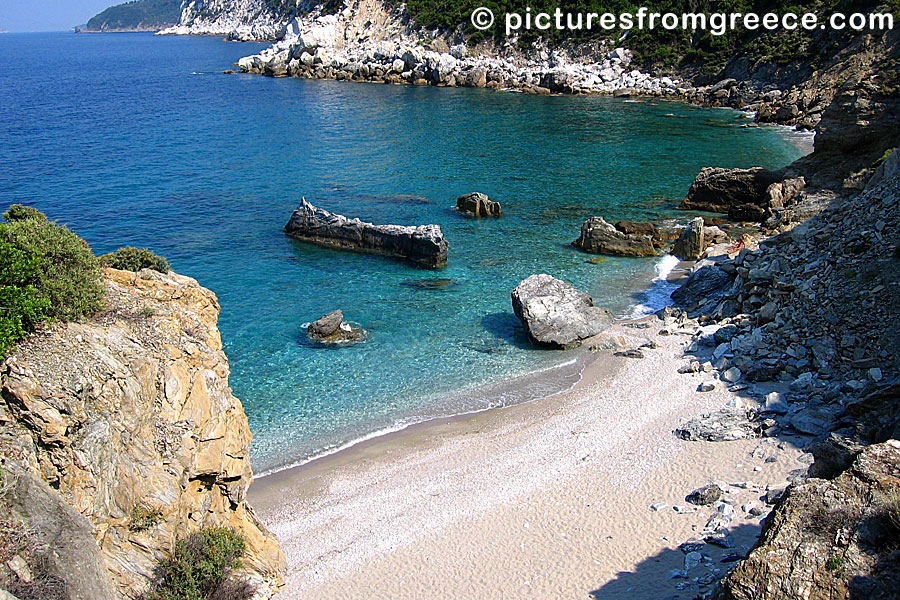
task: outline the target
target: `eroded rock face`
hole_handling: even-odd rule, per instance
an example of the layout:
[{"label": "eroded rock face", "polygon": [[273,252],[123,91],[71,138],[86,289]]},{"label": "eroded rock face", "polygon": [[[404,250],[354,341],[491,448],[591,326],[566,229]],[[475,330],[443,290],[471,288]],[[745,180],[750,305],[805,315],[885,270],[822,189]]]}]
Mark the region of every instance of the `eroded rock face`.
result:
[{"label": "eroded rock face", "polygon": [[671,253],[675,256],[683,260],[698,260],[705,248],[705,238],[704,221],[702,217],[697,217],[690,222],[673,246]]},{"label": "eroded rock face", "polygon": [[890,503],[900,491],[900,442],[892,440],[864,449],[851,468],[832,481],[813,479],[791,486],[768,520],[757,546],[723,581],[716,597],[722,600],[829,600],[837,598],[864,598],[872,600],[895,598],[900,572],[900,556],[891,542],[897,540],[898,526],[891,519],[898,507]]},{"label": "eroded rock face", "polygon": [[601,217],[597,216],[590,218],[583,224],[580,237],[572,244],[586,252],[615,256],[622,256],[645,257],[657,255],[652,235],[639,232],[644,230],[633,227],[628,228],[624,232],[606,221]]},{"label": "eroded rock face", "polygon": [[701,170],[691,187],[688,194],[678,208],[686,210],[697,210],[727,214],[730,219],[740,221],[762,221],[771,216],[771,209],[767,203],[767,189],[773,184],[780,182],[782,178],[778,173],[758,167],[747,169],[730,169],[706,167]]},{"label": "eroded rock face", "polygon": [[512,301],[515,314],[522,320],[529,338],[536,344],[554,348],[570,348],[579,346],[584,340],[600,333],[610,327],[616,321],[609,310],[594,306],[592,298],[569,284],[545,274],[538,274],[530,277],[520,283],[512,293]]},{"label": "eroded rock face", "polygon": [[[252,477],[249,457],[250,429],[241,404],[228,387],[229,368],[217,326],[219,306],[215,295],[188,277],[146,270],[136,273],[106,269],[107,310],[89,321],[56,326],[31,336],[0,366],[0,455],[18,470],[35,474],[90,523],[112,587],[124,598],[145,589],[156,563],[171,549],[176,539],[204,526],[226,526],[242,533],[248,544],[241,575],[259,587],[262,597],[269,597],[281,583],[286,564],[276,538],[262,525],[245,499]],[[135,529],[135,515],[155,511],[160,514],[148,528]]]},{"label": "eroded rock face", "polygon": [[361,251],[405,258],[419,265],[431,268],[438,268],[446,265],[449,245],[438,225],[426,225],[415,227],[392,225],[377,225],[335,214],[314,206],[304,199],[292,215],[284,230],[290,236],[300,240],[331,248]]},{"label": "eroded rock face", "polygon": [[502,209],[500,203],[495,201],[491,201],[487,195],[475,192],[461,196],[457,200],[457,210],[463,213],[469,214],[480,217],[498,217],[502,215]]}]

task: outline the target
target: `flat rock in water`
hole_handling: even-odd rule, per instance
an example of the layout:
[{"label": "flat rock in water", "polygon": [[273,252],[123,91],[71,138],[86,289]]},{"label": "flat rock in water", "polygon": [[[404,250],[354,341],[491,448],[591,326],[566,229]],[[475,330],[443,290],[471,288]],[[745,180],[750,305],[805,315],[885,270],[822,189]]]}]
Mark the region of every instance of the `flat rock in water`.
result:
[{"label": "flat rock in water", "polygon": [[584,340],[600,333],[613,325],[616,319],[609,310],[594,306],[592,298],[569,284],[546,274],[537,274],[530,277],[520,283],[512,293],[513,310],[523,323],[530,339],[536,344],[553,348],[571,348],[579,346]]},{"label": "flat rock in water", "polygon": [[436,278],[434,279],[430,279],[408,280],[403,282],[403,286],[426,290],[445,290],[459,286],[459,281],[449,278]]},{"label": "flat rock in water", "polygon": [[284,230],[286,234],[297,239],[330,248],[352,250],[405,258],[419,265],[432,268],[446,266],[449,245],[438,225],[424,225],[416,227],[393,225],[377,225],[335,214],[314,206],[304,199],[292,215]]}]

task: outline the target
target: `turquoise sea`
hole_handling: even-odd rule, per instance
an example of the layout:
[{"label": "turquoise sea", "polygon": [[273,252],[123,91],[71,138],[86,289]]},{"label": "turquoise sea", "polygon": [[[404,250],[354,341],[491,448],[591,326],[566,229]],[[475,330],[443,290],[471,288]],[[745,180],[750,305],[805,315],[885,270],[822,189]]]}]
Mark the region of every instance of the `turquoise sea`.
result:
[{"label": "turquoise sea", "polygon": [[[231,386],[244,403],[255,435],[253,461],[257,472],[273,469],[403,423],[520,400],[551,390],[553,377],[541,378],[513,399],[481,385],[571,360],[572,354],[532,350],[512,312],[509,293],[521,279],[541,271],[566,279],[620,315],[634,314],[636,305],[662,306],[666,293],[662,286],[649,288],[661,261],[650,259],[610,259],[598,266],[570,245],[587,216],[601,215],[610,220],[687,216],[673,210],[702,166],[783,166],[801,154],[778,130],[740,128],[747,120],[736,111],[700,109],[673,103],[587,97],[536,97],[482,90],[419,88],[222,74],[240,57],[257,52],[263,45],[226,43],[214,38],[155,37],[148,34],[81,35],[57,33],[0,35],[0,53],[8,62],[0,77],[0,200],[34,205],[78,232],[101,254],[125,245],[146,246],[169,258],[175,269],[217,292],[222,306],[220,325],[232,369]],[[440,224],[451,245],[449,267],[436,273],[383,257],[330,251],[290,240],[281,230],[302,196],[325,209],[379,223]],[[340,350],[308,345],[303,324],[337,308],[371,332],[368,342]],[[478,190],[503,203],[504,218],[473,221],[454,212],[456,196]],[[420,280],[452,279],[449,285],[431,289]]]}]

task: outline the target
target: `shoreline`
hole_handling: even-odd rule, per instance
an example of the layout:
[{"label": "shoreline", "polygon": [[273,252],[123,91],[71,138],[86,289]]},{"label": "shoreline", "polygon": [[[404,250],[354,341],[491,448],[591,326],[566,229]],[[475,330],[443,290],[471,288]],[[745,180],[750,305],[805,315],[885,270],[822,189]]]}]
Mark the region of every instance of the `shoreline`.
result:
[{"label": "shoreline", "polygon": [[[702,510],[687,514],[650,510],[652,502],[682,503],[684,494],[716,477],[732,483],[752,476],[734,463],[765,442],[757,439],[721,444],[699,444],[678,440],[670,431],[698,412],[719,407],[735,395],[721,388],[705,395],[696,389],[704,374],[677,375],[686,335],[657,336],[661,320],[653,315],[631,323],[621,322],[591,342],[606,349],[582,352],[586,358],[579,382],[563,392],[528,402],[419,423],[256,481],[247,495],[260,517],[281,540],[289,565],[287,584],[278,599],[352,597],[414,598],[437,592],[439,579],[467,598],[491,598],[516,572],[489,562],[480,568],[487,571],[473,583],[464,573],[447,572],[456,561],[513,547],[512,541],[580,507],[580,488],[603,504],[608,512],[588,512],[582,521],[566,523],[579,531],[625,537],[630,545],[621,557],[596,557],[599,585],[611,585],[619,574],[690,536],[691,523],[706,520]],[[543,572],[543,585],[567,584],[567,590],[546,588],[540,597],[563,598],[586,583],[575,568]],[[563,538],[553,537],[527,549],[530,561],[558,560]],[[788,449],[788,457],[775,464],[764,464],[767,485],[782,481],[788,469],[796,467],[799,451]],[[639,361],[612,355],[616,348],[635,347],[652,339],[659,345]],[[620,519],[622,510],[651,531],[656,527],[668,535],[631,538],[633,523]],[[757,520],[741,524],[740,538],[748,548],[759,525]],[[532,511],[528,527],[510,525],[521,518],[521,511]],[[662,561],[656,585],[665,580],[670,561]],[[638,595],[597,597],[656,598],[645,588]],[[571,567],[585,564],[578,552],[571,557]],[[522,589],[503,597],[532,597]]]},{"label": "shoreline", "polygon": [[[484,412],[536,401],[567,393],[583,379],[584,373],[592,361],[590,343],[585,343],[581,348],[565,351],[555,351],[559,355],[559,362],[546,366],[534,366],[519,374],[507,374],[497,379],[474,386],[456,390],[440,395],[445,400],[485,399],[500,394],[505,397],[499,404],[491,403],[485,406],[444,414],[402,418],[388,425],[347,440],[338,442],[312,452],[301,458],[291,459],[280,465],[265,468],[254,474],[255,481],[304,466],[379,438],[399,434],[411,428],[426,425],[433,422],[463,418]],[[667,253],[655,257],[656,276],[648,281],[639,278],[635,281],[644,284],[641,293],[650,296],[649,301],[653,300],[652,292],[661,285],[664,290],[677,285],[685,279],[694,262],[679,260]],[[649,306],[640,302],[633,302],[616,321],[617,326],[628,326],[652,316],[672,302],[657,306]],[[548,373],[577,365],[581,363],[577,373],[560,374],[549,391],[543,390],[536,391],[528,384]],[[508,401],[509,395],[525,397]],[[573,375],[577,375],[575,381],[567,382]]]}]

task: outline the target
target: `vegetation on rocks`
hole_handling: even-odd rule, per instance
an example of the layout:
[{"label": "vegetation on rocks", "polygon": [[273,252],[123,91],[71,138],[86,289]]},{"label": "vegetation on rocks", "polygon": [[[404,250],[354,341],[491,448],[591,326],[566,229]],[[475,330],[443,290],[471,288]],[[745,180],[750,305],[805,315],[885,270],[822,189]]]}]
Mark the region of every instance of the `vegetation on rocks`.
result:
[{"label": "vegetation on rocks", "polygon": [[171,268],[167,260],[163,257],[157,255],[148,249],[131,247],[130,246],[118,249],[114,252],[101,257],[101,261],[104,266],[116,269],[136,272],[142,269],[147,268],[163,273],[169,272]]},{"label": "vegetation on rocks", "polygon": [[[807,60],[817,56],[834,56],[836,39],[860,35],[848,29],[838,33],[830,31],[780,30],[775,31],[735,29],[718,36],[709,31],[667,30],[658,25],[653,29],[631,30],[625,43],[635,54],[639,62],[647,66],[694,66],[708,72],[717,71],[736,55],[745,53],[752,63],[785,64],[798,60]],[[415,22],[426,27],[452,29],[461,26],[474,44],[493,34],[498,39],[505,35],[503,15],[507,13],[525,14],[528,7],[533,15],[543,12],[552,14],[558,6],[564,13],[635,14],[643,4],[629,0],[465,0],[458,2],[447,2],[443,0],[409,0],[407,7]],[[821,19],[835,12],[898,12],[897,0],[803,0],[790,4],[776,2],[772,0],[703,0],[691,2],[680,0],[664,0],[651,5],[652,12],[681,14],[686,13],[756,13],[760,15],[771,12],[781,15],[791,12],[800,14],[810,12],[818,14]],[[555,26],[543,32],[523,30],[519,41],[530,46],[539,36],[554,44],[604,39],[617,40],[626,32],[621,29],[606,31],[596,26],[591,30],[557,30]],[[498,16],[492,29],[484,32],[476,31],[468,21],[472,12],[478,6],[485,6]]]},{"label": "vegetation on rocks", "polygon": [[51,221],[34,208],[14,204],[3,216],[7,223],[0,224],[0,358],[39,322],[48,319],[72,320],[100,309],[103,293],[99,263],[85,241],[63,226]]},{"label": "vegetation on rocks", "polygon": [[233,579],[233,571],[241,567],[241,559],[246,549],[245,541],[239,534],[227,528],[211,527],[202,529],[177,542],[171,555],[160,563],[151,591],[143,596],[144,600],[246,600],[253,597],[255,591],[251,585]]},{"label": "vegetation on rocks", "polygon": [[135,0],[108,8],[89,20],[86,26],[86,31],[152,30],[175,24],[179,21],[181,14],[181,0]]}]

